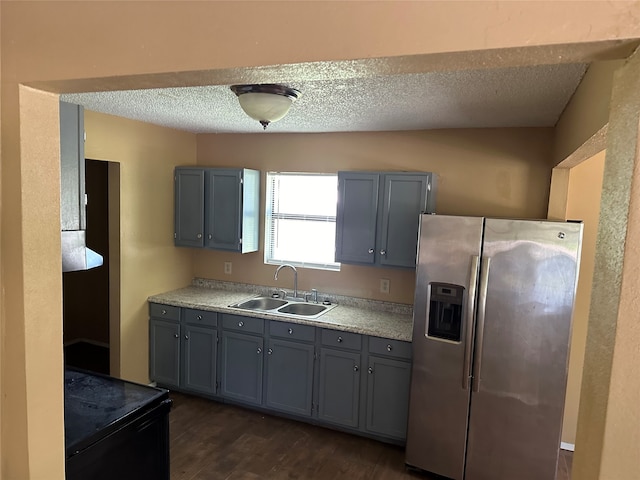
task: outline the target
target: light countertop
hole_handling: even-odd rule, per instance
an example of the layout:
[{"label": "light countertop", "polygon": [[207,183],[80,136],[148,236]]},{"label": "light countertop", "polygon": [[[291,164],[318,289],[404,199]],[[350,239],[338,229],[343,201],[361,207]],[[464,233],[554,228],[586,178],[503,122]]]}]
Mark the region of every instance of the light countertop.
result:
[{"label": "light countertop", "polygon": [[338,305],[319,317],[314,319],[264,313],[264,312],[240,310],[229,305],[260,295],[269,295],[269,287],[252,286],[201,279],[194,279],[194,285],[148,297],[148,302],[187,308],[253,317],[308,325],[410,342],[412,337],[412,309],[410,305],[397,304],[346,297],[331,296],[332,300]]}]

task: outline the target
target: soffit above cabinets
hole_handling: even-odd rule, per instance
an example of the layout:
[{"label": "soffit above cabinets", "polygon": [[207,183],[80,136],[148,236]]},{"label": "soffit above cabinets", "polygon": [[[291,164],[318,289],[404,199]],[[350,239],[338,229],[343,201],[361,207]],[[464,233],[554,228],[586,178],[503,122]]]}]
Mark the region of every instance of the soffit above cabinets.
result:
[{"label": "soffit above cabinets", "polygon": [[[283,119],[268,126],[266,133],[299,133],[411,130],[456,128],[527,127],[550,127],[555,125],[586,71],[588,65],[584,63],[561,64],[414,73],[390,74],[345,78],[280,82],[301,91],[302,95]],[[227,85],[204,86],[62,94],[62,101],[83,105],[86,109],[196,133],[263,133],[261,125],[247,116],[241,109],[236,96]]]}]

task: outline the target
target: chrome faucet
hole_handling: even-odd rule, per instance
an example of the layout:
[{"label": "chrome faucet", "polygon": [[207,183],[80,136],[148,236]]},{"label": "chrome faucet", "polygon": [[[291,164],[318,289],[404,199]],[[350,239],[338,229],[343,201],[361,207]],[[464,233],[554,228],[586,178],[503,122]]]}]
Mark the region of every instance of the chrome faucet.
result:
[{"label": "chrome faucet", "polygon": [[297,271],[295,267],[293,265],[289,264],[283,264],[278,267],[275,272],[274,279],[274,280],[278,280],[278,274],[280,270],[286,267],[288,267],[292,269],[294,274],[294,286],[293,299],[297,298]]}]

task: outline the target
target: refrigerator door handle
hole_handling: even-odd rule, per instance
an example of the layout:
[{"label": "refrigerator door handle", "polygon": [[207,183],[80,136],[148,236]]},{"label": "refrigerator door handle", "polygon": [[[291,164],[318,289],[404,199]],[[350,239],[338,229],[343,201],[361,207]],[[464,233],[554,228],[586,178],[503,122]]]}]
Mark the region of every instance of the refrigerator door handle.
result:
[{"label": "refrigerator door handle", "polygon": [[478,392],[480,385],[480,378],[482,357],[486,307],[490,261],[489,257],[482,257],[480,277],[478,300],[478,309],[475,346],[473,371],[472,392]]},{"label": "refrigerator door handle", "polygon": [[469,381],[471,377],[471,363],[473,340],[473,330],[475,314],[475,307],[479,261],[479,256],[475,255],[471,257],[471,264],[470,268],[467,303],[465,327],[465,346],[463,372],[462,385],[463,390],[469,389]]}]

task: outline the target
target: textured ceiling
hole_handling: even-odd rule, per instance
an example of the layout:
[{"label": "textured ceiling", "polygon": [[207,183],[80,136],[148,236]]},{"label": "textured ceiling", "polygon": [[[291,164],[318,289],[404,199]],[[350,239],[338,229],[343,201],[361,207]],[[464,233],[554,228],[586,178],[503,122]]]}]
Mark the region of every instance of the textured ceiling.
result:
[{"label": "textured ceiling", "polygon": [[[294,104],[286,117],[268,126],[267,133],[375,131],[494,127],[537,127],[554,126],[586,71],[587,64],[558,64],[508,68],[388,75],[334,80],[294,81],[282,83],[302,91],[302,95]],[[211,86],[66,94],[61,96],[61,100],[82,105],[87,109],[197,133],[253,133],[262,131],[260,124],[245,115],[228,84]]]}]

